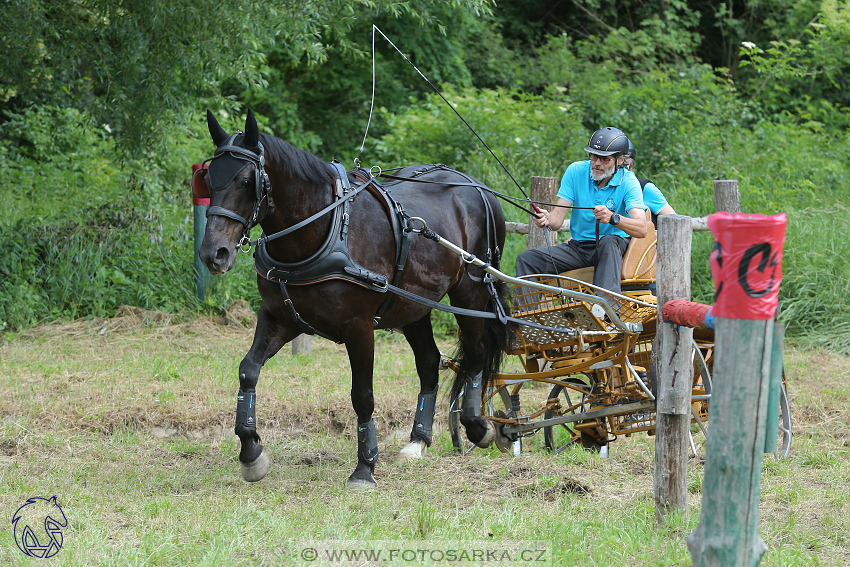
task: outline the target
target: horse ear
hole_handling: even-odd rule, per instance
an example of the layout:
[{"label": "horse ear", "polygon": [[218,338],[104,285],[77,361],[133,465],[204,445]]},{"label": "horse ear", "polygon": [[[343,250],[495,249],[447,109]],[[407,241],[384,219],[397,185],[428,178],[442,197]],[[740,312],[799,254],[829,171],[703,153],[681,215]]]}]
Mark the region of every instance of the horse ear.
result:
[{"label": "horse ear", "polygon": [[218,148],[228,137],[228,135],[219,124],[211,111],[207,108],[207,116],[208,128],[213,141]]},{"label": "horse ear", "polygon": [[251,109],[249,107],[247,114],[245,128],[245,135],[244,142],[247,149],[253,150],[259,147],[259,129],[254,115]]}]

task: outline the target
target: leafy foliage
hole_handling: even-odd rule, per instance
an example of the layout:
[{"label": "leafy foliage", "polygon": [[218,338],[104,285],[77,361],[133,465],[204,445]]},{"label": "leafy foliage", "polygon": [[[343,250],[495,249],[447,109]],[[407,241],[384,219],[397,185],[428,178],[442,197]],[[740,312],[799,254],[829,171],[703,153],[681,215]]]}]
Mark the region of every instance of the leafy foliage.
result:
[{"label": "leafy foliage", "polygon": [[474,13],[488,10],[485,0],[453,0],[447,3],[430,0],[419,2],[415,8],[403,0],[325,0],[237,3],[218,0],[175,0],[167,2],[143,0],[93,0],[85,2],[52,2],[45,0],[10,0],[0,5],[0,17],[14,26],[0,38],[0,46],[7,55],[0,67],[0,100],[58,104],[85,109],[119,133],[122,148],[134,155],[148,146],[157,146],[159,133],[173,122],[183,123],[198,110],[198,102],[216,102],[232,109],[233,102],[223,98],[219,85],[227,79],[245,87],[268,88],[266,46],[280,45],[280,56],[292,61],[325,62],[333,45],[344,51],[359,51],[359,47],[346,36],[357,18],[357,6],[439,27],[435,13],[448,6],[463,6]]},{"label": "leafy foliage", "polygon": [[[110,314],[121,303],[175,311],[216,310],[241,297],[259,303],[250,258],[242,254],[235,270],[214,280],[208,299],[199,304],[193,294],[189,168],[212,152],[201,110],[212,107],[229,132],[241,127],[245,107],[252,106],[263,130],[322,156],[387,168],[398,164],[443,162],[476,176],[495,190],[518,197],[533,175],[559,177],[568,163],[582,157],[587,134],[603,125],[622,127],[638,146],[638,174],[652,178],[678,212],[698,217],[713,211],[712,179],[739,179],[744,211],[790,214],[782,300],[790,334],[850,351],[845,283],[849,278],[841,234],[847,230],[834,205],[847,199],[850,113],[850,16],[839,0],[704,1],[523,0],[493,4],[487,1],[314,0],[261,3],[113,0],[56,3],[45,0],[7,0],[0,7],[8,31],[0,39],[6,57],[0,64],[0,194],[5,209],[0,224],[7,252],[0,256],[0,321],[16,329],[46,319]],[[694,242],[694,298],[710,303],[713,293],[707,260],[711,236],[697,235]],[[501,265],[509,272],[524,243],[522,236],[510,235]],[[373,24],[387,35],[375,34],[375,106],[371,108]],[[454,112],[464,117],[510,171],[512,178]],[[528,213],[504,203],[507,220],[526,221]],[[425,74],[452,104],[448,107],[409,63]],[[450,334],[453,323],[439,315],[438,328]],[[369,135],[359,149],[370,116]],[[387,38],[410,59],[404,60]]]}]

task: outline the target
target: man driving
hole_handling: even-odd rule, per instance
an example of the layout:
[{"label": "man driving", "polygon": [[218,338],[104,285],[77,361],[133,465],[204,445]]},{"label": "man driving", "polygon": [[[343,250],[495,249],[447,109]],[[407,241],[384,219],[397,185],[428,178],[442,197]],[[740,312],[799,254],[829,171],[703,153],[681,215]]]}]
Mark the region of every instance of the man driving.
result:
[{"label": "man driving", "polygon": [[643,238],[647,235],[648,227],[641,187],[634,174],[619,166],[620,158],[628,156],[629,140],[621,130],[607,126],[593,133],[586,147],[589,159],[570,164],[563,175],[554,210],[540,210],[534,221],[539,228],[549,226],[558,230],[570,209],[570,240],[559,245],[525,251],[518,256],[514,266],[517,277],[535,274],[556,273],[592,266],[596,267],[592,284],[619,294],[623,257],[630,238]]}]

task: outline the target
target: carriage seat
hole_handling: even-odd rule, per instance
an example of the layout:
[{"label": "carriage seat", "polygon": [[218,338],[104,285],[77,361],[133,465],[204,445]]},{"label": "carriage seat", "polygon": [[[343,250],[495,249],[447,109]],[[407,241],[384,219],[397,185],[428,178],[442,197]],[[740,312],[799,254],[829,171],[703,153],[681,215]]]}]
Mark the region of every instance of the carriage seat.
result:
[{"label": "carriage seat", "polygon": [[[647,236],[641,239],[631,238],[623,258],[623,264],[621,272],[621,287],[623,291],[635,291],[648,289],[656,280],[656,263],[657,232],[653,224],[649,221],[650,227]],[[560,275],[586,282],[592,282],[595,269],[591,266],[561,273]]]}]

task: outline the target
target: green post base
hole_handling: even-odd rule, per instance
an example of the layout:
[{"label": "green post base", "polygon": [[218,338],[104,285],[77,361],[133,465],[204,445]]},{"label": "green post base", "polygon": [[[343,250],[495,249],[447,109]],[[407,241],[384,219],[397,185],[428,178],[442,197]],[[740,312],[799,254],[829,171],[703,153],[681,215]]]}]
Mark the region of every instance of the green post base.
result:
[{"label": "green post base", "polygon": [[713,384],[709,417],[710,428],[707,441],[701,517],[698,527],[686,540],[695,567],[756,567],[767,548],[758,531],[761,468],[765,444],[767,415],[769,411],[774,334],[774,321],[729,319],[717,317],[716,322],[716,343]]},{"label": "green post base", "polygon": [[204,237],[207,219],[206,214],[208,207],[207,205],[193,205],[194,213],[194,265],[196,296],[199,302],[203,302],[205,298],[212,277],[210,273],[199,257],[199,251]]}]

